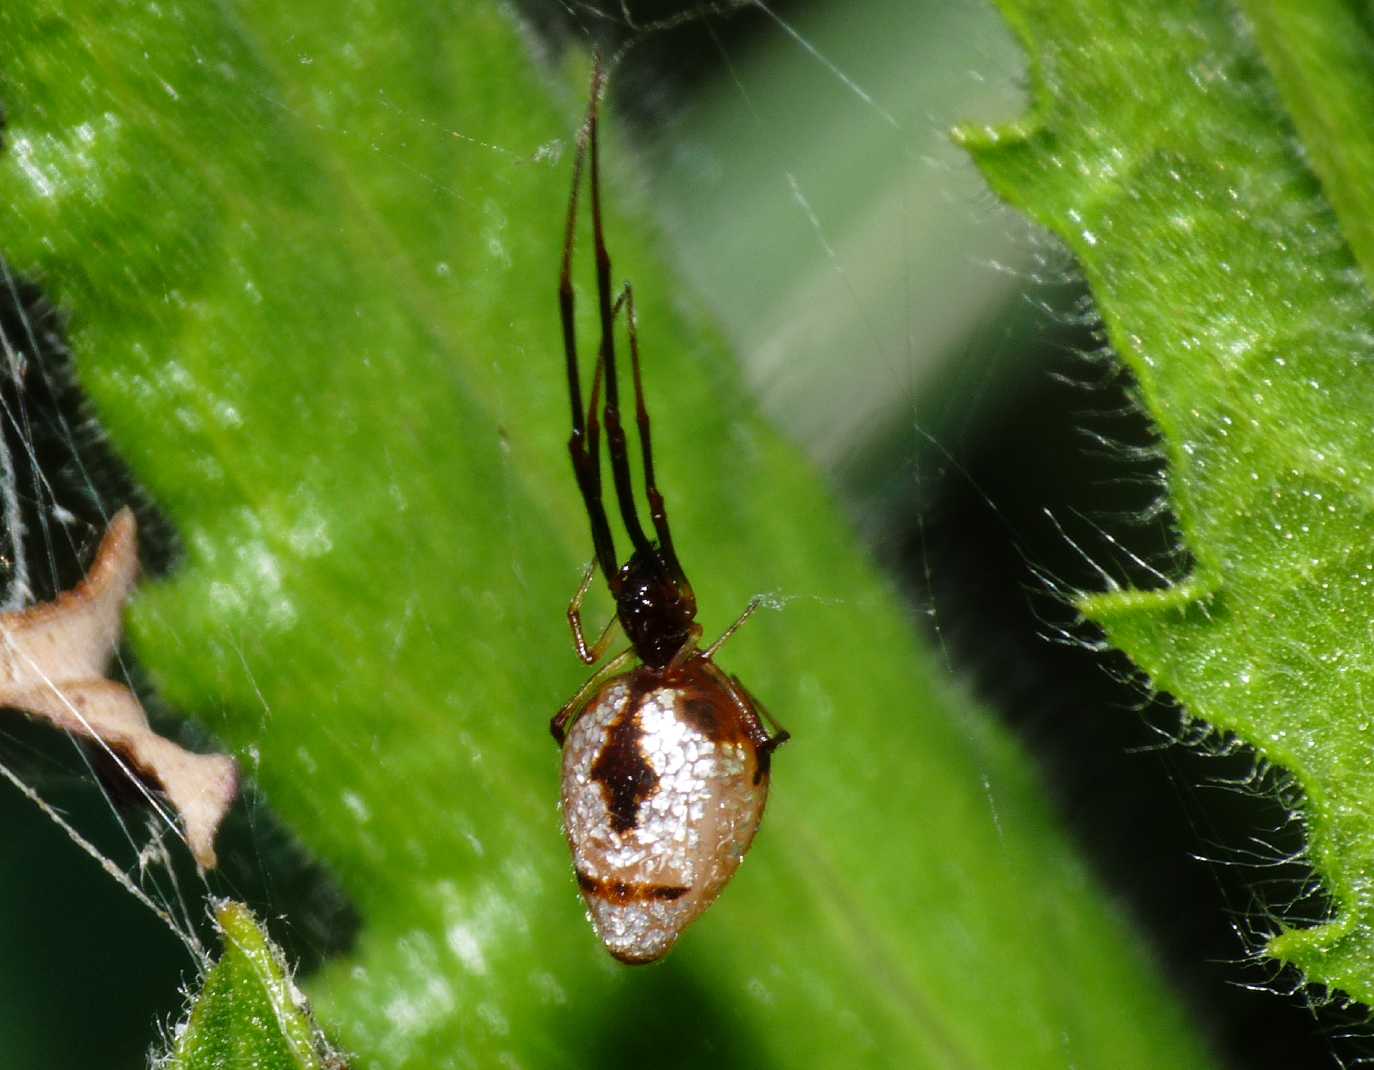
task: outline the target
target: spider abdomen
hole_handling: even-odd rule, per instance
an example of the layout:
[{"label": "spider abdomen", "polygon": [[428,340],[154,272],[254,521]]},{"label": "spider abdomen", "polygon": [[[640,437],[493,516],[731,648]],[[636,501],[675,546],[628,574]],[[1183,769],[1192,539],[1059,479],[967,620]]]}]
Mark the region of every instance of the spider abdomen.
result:
[{"label": "spider abdomen", "polygon": [[664,672],[647,666],[609,680],[588,702],[571,727],[564,748],[562,785],[565,831],[572,850],[577,878],[595,927],[607,950],[625,963],[646,963],[665,956],[682,930],[707,909],[733,875],[753,839],[763,813],[768,787],[766,735],[748,696],[704,658],[696,655],[680,668]]}]

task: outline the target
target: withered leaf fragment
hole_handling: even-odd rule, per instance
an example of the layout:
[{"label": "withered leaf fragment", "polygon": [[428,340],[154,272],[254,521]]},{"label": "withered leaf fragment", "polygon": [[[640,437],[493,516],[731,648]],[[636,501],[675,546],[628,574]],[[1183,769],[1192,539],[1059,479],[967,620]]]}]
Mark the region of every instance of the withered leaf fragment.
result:
[{"label": "withered leaf fragment", "polygon": [[180,815],[188,845],[199,866],[209,870],[217,865],[213,844],[217,829],[237,793],[237,767],[228,755],[197,755],[154,733],[139,700],[127,687],[104,676],[119,641],[123,606],[137,579],[138,567],[135,518],[126,507],[113,518],[85,580],[53,601],[0,615],[0,706],[18,709],[108,749],[146,784],[164,793]]}]

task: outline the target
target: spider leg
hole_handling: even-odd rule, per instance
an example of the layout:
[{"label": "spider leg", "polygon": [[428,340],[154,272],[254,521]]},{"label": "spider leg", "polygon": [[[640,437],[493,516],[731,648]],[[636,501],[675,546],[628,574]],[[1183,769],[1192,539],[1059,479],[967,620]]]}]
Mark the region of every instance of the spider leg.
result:
[{"label": "spider leg", "polygon": [[754,703],[771,730],[771,736],[762,744],[760,749],[769,754],[791,739],[790,732],[781,726],[768,708],[758,699],[754,698]]},{"label": "spider leg", "polygon": [[762,596],[755,595],[750,601],[739,617],[728,627],[724,633],[703,652],[703,657],[709,660],[713,658],[715,654],[752,615],[762,603]]},{"label": "spider leg", "polygon": [[[604,363],[599,356],[595,368],[588,402],[586,422],[586,451],[590,459],[588,467],[596,498],[600,503],[602,494],[600,451],[600,424],[598,415],[601,387],[603,381]],[[614,585],[616,574],[612,573],[608,575],[608,582]]]},{"label": "spider leg", "polygon": [[730,678],[737,692],[736,699],[758,713],[762,720],[766,721],[772,733],[755,742],[758,755],[758,768],[755,775],[755,784],[770,772],[772,753],[791,739],[790,733],[780,725],[765,705],[749,692],[739,677],[735,675]]},{"label": "spider leg", "polygon": [[567,615],[576,651],[584,664],[592,665],[601,660],[610,644],[613,634],[613,630],[619,619],[617,615],[612,616],[603,629],[594,644],[589,648],[586,643],[581,620],[581,609],[586,595],[590,587],[597,562],[593,559],[586,567],[581,582],[568,607]]},{"label": "spider leg", "polygon": [[561,746],[565,740],[567,728],[580,712],[590,698],[608,679],[617,674],[635,658],[634,648],[627,648],[593,674],[551,720],[550,731],[556,742]]},{"label": "spider leg", "polygon": [[[571,404],[572,428],[569,447],[573,468],[589,519],[597,561],[609,582],[614,583],[618,570],[613,538],[601,496],[598,432],[594,419],[589,429],[583,418],[575,328],[572,280],[572,263],[579,192],[589,136],[594,139],[597,105],[604,81],[604,73],[598,60],[594,72],[588,120],[578,138],[565,232],[559,286],[559,299],[563,338]],[[593,171],[595,175],[595,151],[593,147]]]},{"label": "spider leg", "polygon": [[689,627],[685,640],[672,657],[664,670],[665,674],[670,674],[679,668],[687,661],[698,654],[697,645],[702,633],[702,629],[700,625],[694,622]]},{"label": "spider leg", "polygon": [[[576,652],[585,664],[592,665],[601,659],[610,643],[615,625],[619,622],[618,615],[612,616],[591,648],[587,646],[581,620],[581,607],[589,590],[598,561],[595,557],[586,568],[579,586],[568,607],[567,614]],[[599,358],[595,367],[588,404],[585,428],[585,450],[590,459],[588,466],[593,483],[595,496],[600,501],[601,487],[598,408],[605,363]],[[612,310],[613,319],[619,315],[624,301],[623,295],[616,302]],[[608,582],[614,592],[617,577],[613,574]]]},{"label": "spider leg", "polygon": [[590,145],[590,191],[597,273],[597,285],[601,330],[599,358],[605,364],[605,393],[604,420],[613,477],[622,518],[636,553],[651,554],[652,548],[639,521],[635,504],[625,436],[620,416],[614,333],[614,311],[612,303],[611,264],[604,237],[599,178],[599,147],[597,101],[595,92],[588,120],[588,138]]},{"label": "spider leg", "polygon": [[657,486],[653,466],[650,418],[644,398],[639,347],[637,333],[637,319],[632,285],[626,282],[616,307],[623,303],[627,308],[627,319],[636,407],[636,415],[642,450],[643,467],[651,517],[662,552],[677,580],[685,585],[686,579],[675,552],[663,497]]}]

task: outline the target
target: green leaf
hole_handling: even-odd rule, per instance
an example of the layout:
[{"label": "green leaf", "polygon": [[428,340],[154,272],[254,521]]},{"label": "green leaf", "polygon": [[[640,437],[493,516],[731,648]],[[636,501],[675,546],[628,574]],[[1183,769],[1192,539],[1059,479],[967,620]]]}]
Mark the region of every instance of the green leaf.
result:
[{"label": "green leaf", "polygon": [[1365,11],[1351,3],[1327,0],[1296,6],[1243,0],[1241,6],[1300,138],[1308,162],[1321,181],[1323,192],[1338,215],[1341,233],[1369,280],[1374,280],[1374,217],[1369,210],[1374,172],[1374,125],[1370,121],[1370,105],[1374,98],[1374,30]]},{"label": "green leaf", "polygon": [[322,1064],[314,1028],[277,950],[244,905],[226,901],[217,906],[216,919],[223,935],[224,953],[206,978],[173,1054],[162,1066],[167,1070],[320,1070]]},{"label": "green leaf", "polygon": [[1368,1002],[1374,995],[1374,778],[1370,776],[1374,560],[1368,537],[1374,500],[1374,306],[1359,261],[1371,264],[1368,29],[1342,4],[1254,6],[1262,52],[1242,17],[1225,4],[1005,1],[1002,6],[1032,56],[1033,107],[1028,118],[1010,129],[963,132],[994,188],[1068,242],[1087,274],[1112,343],[1138,380],[1140,400],[1157,424],[1168,467],[1168,498],[1194,565],[1190,575],[1162,589],[1118,591],[1084,599],[1083,611],[1192,715],[1240,738],[1265,759],[1291,771],[1302,793],[1309,856],[1336,908],[1328,925],[1285,928],[1268,949],[1318,981]]},{"label": "green leaf", "polygon": [[[609,239],[618,270],[635,280],[661,479],[709,635],[724,628],[754,592],[779,592],[780,611],[758,614],[722,656],[795,734],[776,760],[771,810],[742,874],[661,968],[627,971],[601,951],[584,919],[558,823],[558,756],[545,725],[584,675],[569,647],[563,610],[591,547],[566,456],[567,415],[555,291],[572,140],[584,105],[585,69],[551,87],[498,4],[261,5],[126,6],[84,2],[0,8],[9,150],[0,172],[0,234],[13,267],[40,280],[67,314],[83,381],[111,438],[181,534],[186,552],[174,575],[139,595],[131,619],[137,654],[167,700],[206,722],[240,755],[278,816],[337,877],[364,919],[357,945],[308,984],[316,1004],[361,1066],[812,1065],[938,1067],[1207,1066],[1208,1056],[1133,935],[1065,841],[1024,754],[940,670],[915,637],[909,611],[868,564],[814,474],[756,415],[706,315],[670,278],[620,179],[634,164],[613,136],[606,149]],[[593,336],[586,240],[578,263],[583,337]]]}]

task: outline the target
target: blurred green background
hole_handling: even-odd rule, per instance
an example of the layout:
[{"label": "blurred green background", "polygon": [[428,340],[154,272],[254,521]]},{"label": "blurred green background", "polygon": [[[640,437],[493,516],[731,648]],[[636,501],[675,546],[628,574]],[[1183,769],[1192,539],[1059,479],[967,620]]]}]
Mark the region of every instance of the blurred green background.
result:
[{"label": "blurred green background", "polygon": [[[1171,976],[1235,1067],[1313,1066],[1358,1055],[1358,1041],[1330,1039],[1341,1019],[1243,984],[1285,986],[1285,978],[1241,961],[1260,876],[1268,901],[1286,903],[1302,889],[1304,872],[1245,865],[1248,836],[1262,835],[1269,855],[1299,846],[1279,807],[1264,796],[1210,786],[1249,775],[1246,755],[1210,756],[1166,743],[1177,717],[1165,707],[1146,708],[1124,665],[1061,639],[1073,620],[1058,594],[1101,584],[1095,567],[1134,576],[1127,549],[1171,568],[1167,521],[1152,509],[1158,492],[1149,436],[1102,344],[1069,258],[992,199],[946,133],[956,121],[1006,119],[1022,109],[1022,58],[993,7],[976,2],[790,2],[717,13],[652,33],[645,28],[684,10],[671,2],[587,5],[525,0],[519,10],[552,65],[562,49],[600,43],[609,54],[632,43],[615,77],[609,111],[639,150],[634,192],[660,221],[685,282],[717,313],[767,414],[825,470],[870,549],[896,576],[952,671],[966,674],[1040,756],[1063,815],[1108,884],[1151,935]],[[0,883],[0,913],[16,922],[0,929],[0,1063],[8,1067],[139,1067],[160,1023],[173,1021],[193,968],[178,942],[12,790],[0,794],[11,854]],[[326,880],[296,855],[260,805],[236,816],[223,848],[228,879],[265,916],[291,919],[274,930],[306,968],[349,940],[357,922]],[[122,835],[69,743],[26,725],[5,728],[4,757],[99,842],[115,847]]]}]

